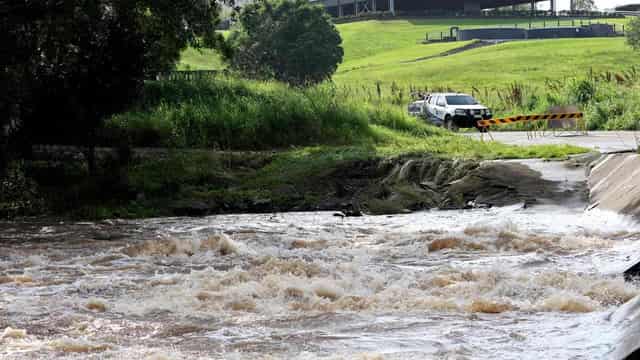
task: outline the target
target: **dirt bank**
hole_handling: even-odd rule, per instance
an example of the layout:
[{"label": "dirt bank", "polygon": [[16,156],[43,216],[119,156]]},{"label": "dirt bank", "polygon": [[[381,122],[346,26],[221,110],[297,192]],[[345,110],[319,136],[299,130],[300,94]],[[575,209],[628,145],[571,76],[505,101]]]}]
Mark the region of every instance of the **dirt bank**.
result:
[{"label": "dirt bank", "polygon": [[[564,176],[542,177],[543,161],[498,161],[452,160],[426,154],[386,157],[356,153],[305,154],[268,152],[165,151],[137,149],[123,162],[118,151],[101,149],[98,156],[101,173],[88,176],[83,154],[70,148],[35,151],[36,160],[26,163],[17,179],[28,178],[35,182],[14,188],[35,187],[31,193],[43,195],[50,214],[67,214],[81,218],[134,218],[164,216],[201,216],[229,213],[253,213],[326,210],[341,211],[347,215],[401,213],[429,209],[454,209],[499,206],[521,203],[526,206],[539,202],[559,202],[583,192],[584,184],[567,185]],[[30,205],[35,203],[28,198],[24,203]],[[0,214],[4,205],[0,200]]]},{"label": "dirt bank", "polygon": [[332,167],[313,172],[302,178],[281,178],[282,182],[261,188],[259,193],[253,193],[246,188],[231,186],[229,192],[240,194],[244,188],[244,195],[229,201],[217,198],[181,199],[173,203],[172,210],[175,215],[203,215],[225,212],[257,212],[290,211],[339,210],[347,215],[401,213],[429,209],[460,209],[464,208],[502,206],[521,203],[525,206],[539,202],[558,202],[582,192],[580,188],[567,189],[559,182],[543,178],[539,172],[520,162],[455,160],[441,159],[431,156],[405,156],[405,157],[344,161]]}]

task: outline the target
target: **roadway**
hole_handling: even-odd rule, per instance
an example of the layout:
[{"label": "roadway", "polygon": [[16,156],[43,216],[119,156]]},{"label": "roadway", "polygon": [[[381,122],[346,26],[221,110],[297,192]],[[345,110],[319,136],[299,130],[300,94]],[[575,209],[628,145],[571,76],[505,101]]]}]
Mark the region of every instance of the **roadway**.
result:
[{"label": "roadway", "polygon": [[[494,140],[507,144],[518,145],[568,144],[592,149],[604,153],[637,150],[640,143],[640,132],[630,131],[592,131],[585,135],[577,135],[572,132],[562,132],[555,135],[549,131],[530,139],[525,131],[521,132],[492,132]],[[476,139],[480,139],[480,133],[474,132],[465,133],[465,135]],[[489,138],[485,133],[485,140]]]}]

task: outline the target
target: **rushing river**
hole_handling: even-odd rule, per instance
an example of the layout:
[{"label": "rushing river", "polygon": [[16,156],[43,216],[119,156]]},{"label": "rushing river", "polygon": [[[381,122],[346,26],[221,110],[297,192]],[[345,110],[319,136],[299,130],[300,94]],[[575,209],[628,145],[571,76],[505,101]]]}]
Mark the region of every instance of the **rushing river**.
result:
[{"label": "rushing river", "polygon": [[62,358],[85,359],[318,359],[590,359],[606,357],[616,338],[607,316],[622,303],[640,293],[640,288],[624,282],[620,273],[632,262],[640,247],[640,227],[627,218],[609,213],[548,205],[529,208],[514,207],[457,211],[434,211],[392,216],[341,218],[329,213],[296,213],[218,216],[199,219],[174,218],[93,223],[2,223],[0,231],[0,359]]}]

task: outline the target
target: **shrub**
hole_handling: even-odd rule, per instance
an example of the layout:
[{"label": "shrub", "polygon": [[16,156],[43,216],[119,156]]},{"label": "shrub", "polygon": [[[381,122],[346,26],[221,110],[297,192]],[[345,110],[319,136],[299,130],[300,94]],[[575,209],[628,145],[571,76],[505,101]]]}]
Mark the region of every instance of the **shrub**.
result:
[{"label": "shrub", "polygon": [[581,104],[585,104],[591,100],[595,96],[596,92],[596,85],[590,80],[585,79],[583,80],[576,80],[571,83],[569,88],[570,90],[570,96],[572,101]]}]

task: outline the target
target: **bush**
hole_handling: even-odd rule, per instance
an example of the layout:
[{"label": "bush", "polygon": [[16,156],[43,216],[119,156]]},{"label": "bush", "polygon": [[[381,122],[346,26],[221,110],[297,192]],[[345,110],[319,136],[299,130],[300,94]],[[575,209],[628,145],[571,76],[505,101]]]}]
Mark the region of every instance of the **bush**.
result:
[{"label": "bush", "polygon": [[39,193],[37,184],[31,179],[25,175],[24,166],[21,162],[14,162],[9,167],[6,176],[0,180],[0,218],[12,218],[16,216],[26,216],[41,213],[44,209],[44,201]]},{"label": "bush", "polygon": [[581,80],[575,80],[571,83],[569,87],[570,95],[572,102],[582,104],[586,104],[595,96],[596,92],[596,86],[593,81],[585,79]]},{"label": "bush", "polygon": [[632,17],[629,21],[626,27],[626,39],[628,44],[635,50],[640,50],[640,17]]}]

